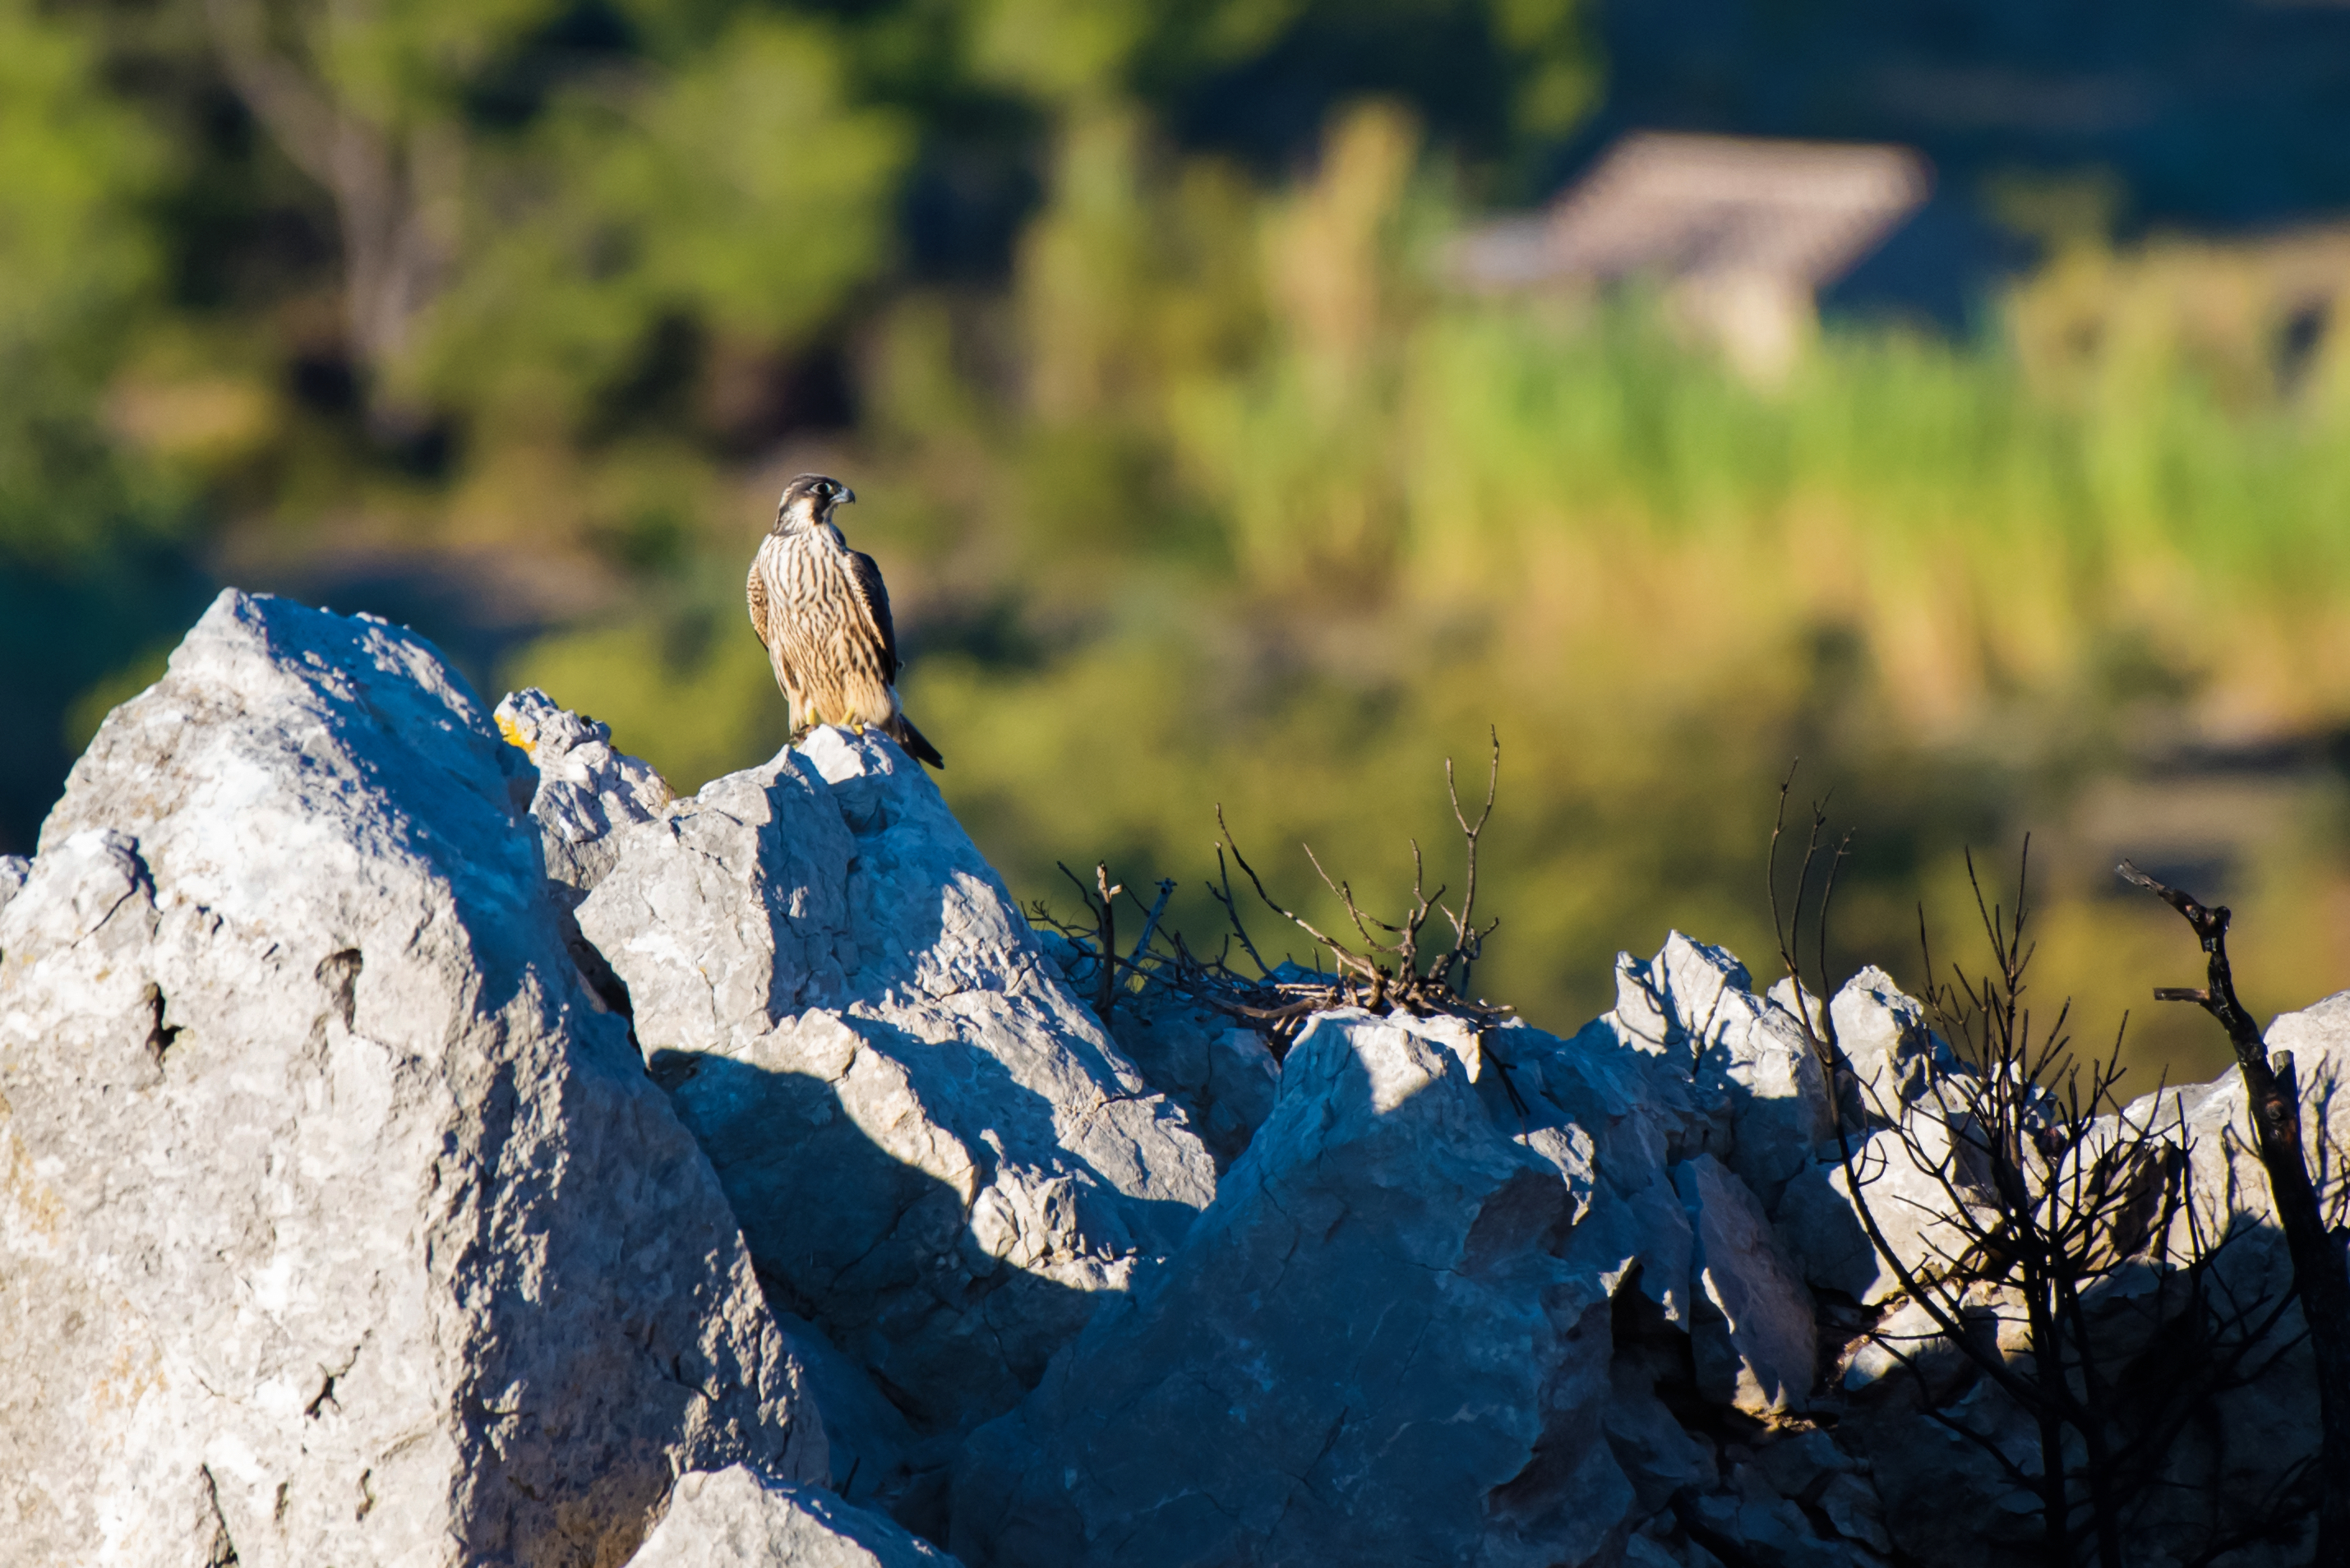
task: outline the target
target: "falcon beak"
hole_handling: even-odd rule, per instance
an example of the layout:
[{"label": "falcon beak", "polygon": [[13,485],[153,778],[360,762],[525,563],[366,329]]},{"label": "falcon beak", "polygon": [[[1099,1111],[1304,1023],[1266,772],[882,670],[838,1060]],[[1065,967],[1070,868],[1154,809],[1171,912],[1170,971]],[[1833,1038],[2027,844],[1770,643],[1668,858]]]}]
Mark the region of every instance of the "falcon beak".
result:
[{"label": "falcon beak", "polygon": [[855,504],[857,497],[853,490],[843,487],[836,498],[837,504]]}]

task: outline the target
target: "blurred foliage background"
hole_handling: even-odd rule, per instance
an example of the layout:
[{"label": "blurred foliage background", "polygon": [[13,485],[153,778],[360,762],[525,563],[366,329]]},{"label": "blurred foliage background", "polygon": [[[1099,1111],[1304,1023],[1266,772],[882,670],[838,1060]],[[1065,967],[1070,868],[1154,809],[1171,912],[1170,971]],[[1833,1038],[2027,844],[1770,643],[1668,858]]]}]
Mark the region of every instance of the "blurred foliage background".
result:
[{"label": "blurred foliage background", "polygon": [[[2320,220],[2350,205],[2350,139],[2322,134],[2350,101],[2350,16],[2204,3],[2036,30],[1987,0],[1895,24],[1861,6],[1681,2],[1670,16],[1569,0],[0,0],[0,852],[26,851],[75,753],[226,582],[393,616],[433,634],[487,692],[531,682],[607,721],[683,790],[773,751],[785,715],[741,610],[742,571],[785,477],[813,467],[857,487],[848,533],[884,564],[910,661],[905,700],[949,759],[947,794],[1024,897],[1056,897],[1055,861],[1181,881],[1176,923],[1208,933],[1214,805],[1276,883],[1311,904],[1305,840],[1378,899],[1401,896],[1412,835],[1458,880],[1442,760],[1481,778],[1489,725],[1504,749],[1482,897],[1503,921],[1480,987],[1559,1029],[1608,1002],[1610,957],[1683,928],[1769,967],[1762,860],[1782,775],[1856,830],[1833,953],[1917,981],[1919,907],[1948,955],[1967,934],[1966,849],[2002,888],[2029,832],[2042,900],[2039,983],[2101,1038],[2130,1010],[2136,1061],[2201,1075],[2227,1058],[2201,1016],[2155,1017],[2146,994],[2196,971],[2176,919],[2112,883],[2122,853],[2239,906],[2239,974],[2258,1006],[2298,1006],[2350,979],[2350,245]],[[1935,154],[1941,193],[1890,263],[1929,282],[1840,310],[1783,385],[1741,380],[1643,296],[1495,300],[1446,286],[1445,241],[1482,211],[1535,202],[1628,124],[1908,139]]]}]

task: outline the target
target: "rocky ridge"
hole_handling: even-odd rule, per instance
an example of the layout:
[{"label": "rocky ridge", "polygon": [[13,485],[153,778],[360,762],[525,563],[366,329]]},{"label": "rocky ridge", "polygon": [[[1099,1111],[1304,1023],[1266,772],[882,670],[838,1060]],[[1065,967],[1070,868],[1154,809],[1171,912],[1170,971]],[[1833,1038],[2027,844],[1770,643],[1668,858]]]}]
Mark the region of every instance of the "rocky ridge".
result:
[{"label": "rocky ridge", "polygon": [[[1912,1376],[1859,1332],[1917,1314],[1859,1227],[1836,1134],[1857,1137],[1889,1245],[1915,1268],[1943,1249],[1895,1121],[1933,1137],[1960,1066],[1887,976],[1866,970],[1825,1004],[1863,1089],[1835,1105],[1789,985],[1760,992],[1733,956],[1676,934],[1651,961],[1618,956],[1617,1006],[1573,1036],[1345,1011],[1317,1015],[1279,1063],[1252,1033],[1175,998],[1137,996],[1106,1032],[1088,1006],[1089,960],[1027,922],[924,774],[885,740],[832,731],[681,799],[598,725],[528,691],[487,712],[426,643],[396,628],[231,592],[191,635],[162,681],[109,718],[29,861],[0,869],[0,1563],[919,1563],[1043,1568],[1085,1563],[1952,1564],[1998,1561],[2032,1503],[2012,1470],[1920,1413],[1925,1394],[1982,1412],[1992,1394],[1920,1324]],[[2284,1279],[2233,1077],[2131,1108],[2175,1127],[2187,1189],[2241,1227],[2227,1278],[2275,1299]],[[2314,1438],[2306,1380],[2287,1351],[2221,1402],[2181,1479],[2256,1490]],[[2348,1116],[2349,993],[2277,1021],[2315,1116]],[[2290,1541],[2245,1545],[2237,1568],[2295,1561]],[[2156,1520],[2132,1561],[2172,1563]]]}]

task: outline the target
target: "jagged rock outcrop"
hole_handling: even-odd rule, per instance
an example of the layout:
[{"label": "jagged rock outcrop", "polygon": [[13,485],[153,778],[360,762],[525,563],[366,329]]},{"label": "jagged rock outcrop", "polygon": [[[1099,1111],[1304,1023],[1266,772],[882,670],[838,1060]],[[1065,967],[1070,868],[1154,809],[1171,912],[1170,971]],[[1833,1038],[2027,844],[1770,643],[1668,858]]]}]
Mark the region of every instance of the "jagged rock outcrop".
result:
[{"label": "jagged rock outcrop", "polygon": [[558,902],[572,910],[610,867],[616,850],[615,830],[624,826],[652,821],[675,798],[668,784],[647,763],[612,748],[610,726],[561,708],[540,689],[531,688],[504,696],[493,713],[499,733],[527,754],[538,776],[528,811],[539,830],[547,876],[560,889]]},{"label": "jagged rock outcrop", "polygon": [[1672,931],[1656,959],[1644,962],[1619,953],[1617,965],[1617,1007],[1602,1021],[1629,1044],[1679,1064],[1690,1082],[1700,1124],[1690,1153],[1709,1152],[1736,1173],[1767,1209],[1775,1205],[1787,1182],[1810,1165],[1836,1126],[1824,1070],[1800,1020],[1786,1008],[1752,992],[1748,972],[1734,956]]},{"label": "jagged rock outcrop", "polygon": [[151,1568],[340,1564],[610,1565],[630,1553],[680,1471],[748,1461],[780,1478],[823,1478],[826,1443],[710,1165],[563,952],[531,824],[532,769],[427,643],[399,628],[229,591],[212,607],[151,690],[112,713],[78,763],[0,925],[0,1563]]},{"label": "jagged rock outcrop", "polygon": [[[1849,1070],[1843,1106],[1844,1141],[1822,1139],[1819,1162],[1797,1172],[1783,1190],[1773,1215],[1781,1240],[1809,1283],[1874,1308],[1900,1293],[1899,1273],[1862,1225],[1843,1154],[1847,1142],[1878,1232],[1910,1273],[1931,1272],[1964,1249],[1963,1238],[1950,1218],[1952,1187],[1972,1202],[1990,1177],[1962,1111],[1938,1090],[1955,1067],[1949,1052],[1925,1029],[1921,1004],[1901,992],[1890,977],[1872,965],[1854,975],[1830,1003],[1837,1048]],[[1773,997],[1792,998],[1792,989],[1783,981]]]},{"label": "jagged rock outcrop", "polygon": [[[1989,1174],[1961,1120],[1958,1127],[1930,1107],[1914,1113],[1908,1138],[1889,1128],[1853,1130],[1853,1163],[1879,1234],[1913,1277],[1932,1273],[1964,1251],[1965,1240],[1950,1216],[1953,1203],[1946,1179],[1970,1200],[1981,1192]],[[1787,1184],[1773,1217],[1780,1239],[1809,1284],[1839,1292],[1872,1308],[1900,1293],[1899,1272],[1871,1239],[1853,1201],[1853,1183],[1840,1155],[1805,1169]]]},{"label": "jagged rock outcrop", "polygon": [[[1850,1074],[1852,1098],[1843,1111],[1847,1123],[1882,1126],[1927,1096],[1938,1076],[1948,1073],[1953,1064],[1948,1047],[1936,1041],[1925,1026],[1923,1005],[1902,992],[1889,974],[1869,965],[1853,975],[1829,1003],[1836,1041]],[[1793,989],[1783,980],[1773,990],[1774,998]]]},{"label": "jagged rock outcrop", "polygon": [[[2241,1074],[2230,1069],[2211,1082],[2145,1095],[2126,1107],[2122,1118],[2137,1126],[2154,1127],[2189,1148],[2197,1198],[2205,1212],[2273,1226],[2275,1210],[2255,1148],[2248,1091]],[[2271,1053],[2290,1052],[2303,1105],[2304,1144],[2312,1151],[2322,1151],[2330,1165],[2324,1186],[2329,1198],[2350,1184],[2350,990],[2275,1017],[2262,1037]],[[2272,1229],[2255,1238],[2282,1256],[2282,1231]]]},{"label": "jagged rock outcrop", "polygon": [[562,709],[536,687],[504,697],[492,715],[500,733],[530,758],[538,780],[528,806],[530,818],[537,826],[547,880],[564,943],[593,993],[608,1006],[626,1012],[627,994],[602,957],[577,929],[576,909],[612,864],[618,827],[653,820],[675,797],[667,784],[647,763],[612,748],[609,726]]},{"label": "jagged rock outcrop", "polygon": [[[2120,1160],[2098,1178],[2130,1199],[2095,1231],[2114,1272],[2089,1291],[2082,1328],[2112,1386],[2147,1390],[2212,1377],[2186,1437],[2161,1450],[2158,1484],[2130,1483],[2118,1497],[2116,1525],[2126,1561],[2158,1568],[2205,1560],[2215,1539],[2238,1542],[2220,1561],[2274,1568],[2307,1561],[2306,1514],[2293,1523],[2281,1485],[2318,1444],[2318,1413],[2285,1251],[2257,1158],[2241,1076],[2231,1069],[2216,1081],[2148,1095],[2093,1126],[2085,1143],[2059,1152],[2055,1180],[2113,1150]],[[1908,1561],[1941,1568],[2002,1559],[2038,1538],[2040,1438],[2032,1417],[1973,1366],[1920,1304],[1901,1295],[1887,1262],[1851,1249],[1859,1231],[1843,1169],[1824,1165],[1826,1179],[1791,1183],[1775,1218],[1783,1239],[1805,1258],[1814,1282],[1875,1310],[1872,1331],[1848,1346],[1834,1371],[1837,1447],[1867,1468],[1885,1540]],[[1938,1273],[1962,1251],[1953,1208],[1993,1201],[1978,1129],[1967,1120],[1969,1068],[1920,1028],[1917,1008],[1877,972],[1863,971],[1837,999],[1839,1036],[1860,1075],[1877,1085],[1854,1147],[1864,1195],[1893,1250],[1916,1274]],[[2327,1150],[2326,1189],[2339,1195],[2350,1175],[2341,1157],[2350,1132],[2350,992],[2273,1021],[2269,1045],[2295,1053],[2309,1147]],[[1996,1286],[1977,1283],[1965,1293],[1970,1331],[2016,1362],[2031,1354],[2022,1300]],[[2199,1310],[2178,1270],[2197,1255],[2208,1256]],[[2227,1373],[2222,1342],[2267,1324]],[[1878,1010],[1874,1019],[1845,1014],[1846,1002]]]},{"label": "jagged rock outcrop", "polygon": [[1559,1259],[1577,1203],[1555,1167],[1495,1128],[1471,1080],[1479,1064],[1474,1035],[1461,1028],[1336,1012],[1316,1017],[1284,1058],[1280,1100],[1180,1250],[1145,1286],[1107,1304],[1018,1411],[973,1436],[958,1468],[953,1545],[969,1562],[988,1563],[1383,1563],[1415,1561],[1533,1564],[1600,1560],[1620,1543],[1633,1494],[1599,1428],[1608,1392],[1608,1290]]},{"label": "jagged rock outcrop", "polygon": [[[1866,1197],[1896,1253],[1912,1272],[1946,1269],[1955,1248],[1950,1203],[1988,1201],[1963,1065],[1924,1030],[1921,1010],[1879,971],[1865,971],[1826,1002],[1753,993],[1734,958],[1675,936],[1653,962],[1621,961],[1619,1007],[1566,1042],[1518,1026],[1474,1039],[1448,1021],[1321,1017],[1282,1067],[1280,1096],[1185,1246],[1150,1282],[1104,1310],[1015,1412],[977,1432],[958,1460],[953,1544],[977,1568],[1146,1561],[1498,1561],[1824,1565],[1983,1563],[2012,1550],[2037,1501],[1990,1452],[1941,1423],[1960,1419],[2027,1474],[2037,1463],[2037,1432],[1900,1289],[1862,1230],[1840,1151],[1850,1138]],[[2135,1511],[2131,1550],[2168,1563],[2210,1523],[2186,1515],[2222,1491],[2259,1499],[2315,1438],[2289,1324],[2169,1469],[2181,1500]],[[2260,1221],[2241,1095],[2222,1085],[2177,1096],[2166,1115],[2198,1130],[2193,1178],[2207,1216]],[[2331,1051],[2350,1031],[2349,998],[2279,1022],[2274,1039],[2297,1042],[2313,1105],[2350,1117]],[[1861,1085],[1839,1121],[1796,1004],[1830,1019]],[[2122,1276],[2095,1330],[2132,1356],[2158,1350],[2126,1298],[2154,1286],[2147,1272]],[[2287,1276],[2267,1231],[2230,1276],[2241,1302],[2282,1300]],[[1965,1310],[2011,1355],[2023,1353],[2019,1316],[1991,1293]],[[1462,1341],[1510,1348],[1511,1376],[1447,1359]],[[1579,1331],[1527,1329],[1536,1303],[1582,1304]],[[1516,1191],[1515,1227],[1492,1220],[1507,1185],[1546,1165],[1557,1186]],[[1484,1320],[1485,1290],[1504,1280],[1520,1318]],[[1605,1327],[1607,1368],[1559,1350]],[[2244,1559],[2280,1567],[2294,1559],[2289,1533]],[[1403,1322],[1412,1354],[1392,1358],[1381,1336]],[[1440,1405],[1448,1447],[1419,1448]],[[1411,1074],[1412,1094],[1364,1086]]]},{"label": "jagged rock outcrop", "polygon": [[[0,1564],[405,1564],[941,1563],[950,1538],[974,1568],[1193,1562],[1852,1567],[1992,1562],[2030,1527],[2038,1433],[1965,1351],[2024,1348],[2012,1298],[1971,1286],[1956,1344],[1901,1285],[1962,1250],[1950,1206],[1993,1201],[1969,1106],[1981,1085],[1887,974],[1868,969],[1825,1002],[1675,932],[1653,960],[1618,956],[1617,1005],[1575,1035],[1339,1010],[1311,1020],[1284,1060],[1197,998],[1127,992],[1102,1030],[1083,952],[1027,925],[928,779],[887,741],[830,731],[681,801],[599,726],[524,691],[491,714],[409,633],[232,593],[192,633],[162,682],[109,719],[28,861],[0,859]],[[2168,1372],[2147,1314],[2178,1292],[2158,1250],[2233,1233],[2210,1276],[2237,1308],[2284,1302],[2290,1277],[2235,1074],[2142,1100],[2069,1147],[2024,1113],[2039,1157],[2067,1168],[2155,1127],[2111,1174],[2131,1203],[2095,1242],[2123,1261],[2085,1323],[2142,1386]],[[2170,1568],[2209,1535],[2208,1499],[2262,1497],[2316,1430],[2306,1355],[2288,1308],[2273,1342],[2212,1396],[2126,1531],[2131,1562]],[[2276,1021],[2270,1044],[2294,1052],[2313,1147],[2350,1148],[2350,992]],[[2229,1568],[2295,1562],[2290,1533],[2240,1547]],[[1827,1023],[1850,1075],[1822,1072]]]},{"label": "jagged rock outcrop", "polygon": [[1700,1153],[1674,1168],[1674,1182],[1689,1214],[1692,1234],[1692,1346],[1698,1391],[1711,1402],[1760,1418],[1800,1412],[1806,1407],[1816,1373],[1817,1339],[1814,1309],[1757,1198],[1710,1154]]},{"label": "jagged rock outcrop", "polygon": [[[1106,1307],[1017,1410],[975,1433],[958,1460],[952,1544],[972,1564],[1050,1568],[1110,1562],[1689,1563],[1731,1560],[1813,1564],[1874,1563],[1885,1533],[1867,1466],[1805,1426],[1822,1379],[1814,1304],[1754,1189],[1711,1149],[1735,1154],[1742,1136],[1760,1169],[1785,1169],[1765,1141],[1792,1126],[1814,1159],[1825,1080],[1787,1057],[1788,1029],[1728,957],[1679,938],[1626,989],[1623,1008],[1566,1041],[1519,1025],[1477,1036],[1458,1021],[1334,1013],[1316,1018],[1283,1063],[1278,1099],[1180,1251],[1148,1283]],[[1819,1449],[1802,1464],[1762,1461],[1798,1439]]]},{"label": "jagged rock outcrop", "polygon": [[921,770],[882,737],[823,729],[760,767],[725,777],[612,839],[610,864],[578,910],[579,928],[626,985],[639,1044],[713,1162],[777,1303],[813,1321],[910,1416],[918,1434],[959,1433],[1015,1404],[1107,1293],[1171,1251],[1215,1189],[1212,1161],[1179,1111],[1152,1092],[1045,958],[1036,936]]},{"label": "jagged rock outcrop", "polygon": [[691,1473],[679,1479],[668,1514],[631,1561],[631,1568],[956,1568],[954,1560],[882,1516],[850,1505],[821,1490],[777,1481],[739,1464],[713,1473]]}]

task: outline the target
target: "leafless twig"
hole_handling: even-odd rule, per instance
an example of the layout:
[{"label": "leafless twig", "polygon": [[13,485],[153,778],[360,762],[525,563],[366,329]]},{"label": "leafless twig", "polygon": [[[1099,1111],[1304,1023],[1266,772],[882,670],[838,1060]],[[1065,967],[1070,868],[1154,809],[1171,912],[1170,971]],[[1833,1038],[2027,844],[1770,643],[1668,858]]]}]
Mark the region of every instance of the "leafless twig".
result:
[{"label": "leafless twig", "polygon": [[2350,1274],[2341,1245],[2326,1226],[2318,1181],[2303,1146],[2300,1097],[2291,1052],[2268,1053],[2259,1029],[2237,995],[2226,942],[2232,912],[2225,906],[2206,906],[2187,892],[2162,883],[2125,859],[2116,869],[2122,879],[2160,897],[2187,920],[2207,955],[2207,984],[2201,988],[2158,988],[2157,1001],[2194,1001],[2223,1026],[2233,1050],[2252,1106],[2256,1147],[2285,1238],[2316,1364],[2323,1437],[2318,1480],[2322,1499],[2315,1563],[2336,1568],[2350,1561]]},{"label": "leafless twig", "polygon": [[[1483,1033],[1507,1021],[1513,1010],[1470,995],[1471,969],[1498,920],[1477,920],[1478,857],[1482,834],[1492,816],[1498,787],[1499,743],[1495,734],[1485,799],[1473,820],[1461,803],[1450,761],[1446,765],[1449,799],[1463,843],[1465,874],[1459,908],[1445,904],[1446,887],[1428,891],[1426,858],[1417,840],[1410,841],[1413,877],[1407,907],[1393,921],[1367,910],[1347,878],[1332,874],[1308,845],[1306,858],[1345,914],[1353,939],[1343,940],[1277,898],[1241,847],[1218,805],[1217,877],[1206,890],[1226,917],[1222,952],[1205,958],[1163,922],[1174,885],[1163,879],[1130,953],[1118,955],[1111,905],[1124,888],[1110,885],[1106,865],[1098,865],[1091,887],[1062,867],[1087,909],[1087,924],[1069,926],[1036,905],[1033,919],[1066,935],[1098,969],[1086,977],[1097,986],[1097,1008],[1107,1023],[1119,991],[1139,986],[1146,995],[1160,990],[1190,998],[1261,1031],[1278,1057],[1313,1013],[1344,1007],[1459,1016]],[[1235,868],[1259,904],[1310,940],[1315,968],[1268,964],[1246,924],[1232,881]],[[1449,948],[1431,953],[1426,927],[1440,911],[1452,929]],[[1254,968],[1251,976],[1234,971],[1225,960],[1234,945]]]},{"label": "leafless twig", "polygon": [[[1932,1324],[1931,1347],[1875,1327],[1863,1333],[1918,1382],[1923,1413],[1991,1456],[2012,1482],[2040,1498],[2041,1561],[2070,1568],[2083,1550],[2106,1568],[2125,1568],[2126,1517],[2168,1479],[2175,1443],[2221,1391],[2241,1386],[2279,1349],[2283,1303],[2239,1303],[2212,1265],[2230,1238],[2212,1233],[2193,1201],[2184,1101],[2158,1088],[2150,1114],[2128,1115],[2119,1095],[2121,1033],[2102,1057],[2074,1052],[2066,1004],[2043,1024],[2029,1006],[2028,840],[2012,911],[1989,896],[1969,856],[1967,868],[1991,965],[1979,975],[1954,965],[1939,980],[1920,913],[1929,1062],[1940,1064],[1923,1084],[1883,1089],[1881,1074],[1864,1083],[1837,1040],[1825,965],[1825,909],[1850,839],[1833,839],[1815,804],[1791,912],[1779,900],[1776,873],[1792,773],[1765,859],[1782,964],[1797,991],[1795,1014],[1829,1076],[1840,1162],[1856,1216],[1886,1272]],[[1993,1387],[2039,1429],[2036,1467],[1999,1450],[1978,1400],[1950,1380],[1952,1366]],[[2260,1504],[2213,1497],[2213,1539],[2271,1529],[2276,1517]],[[1910,1168],[1909,1195],[1892,1199],[1882,1185],[1896,1158]],[[1887,1227],[1903,1205],[1925,1223],[1898,1246]],[[2156,1279],[2153,1291],[2110,1289],[2129,1271]],[[2135,1340],[2113,1329],[2124,1318],[2135,1322]]]}]

